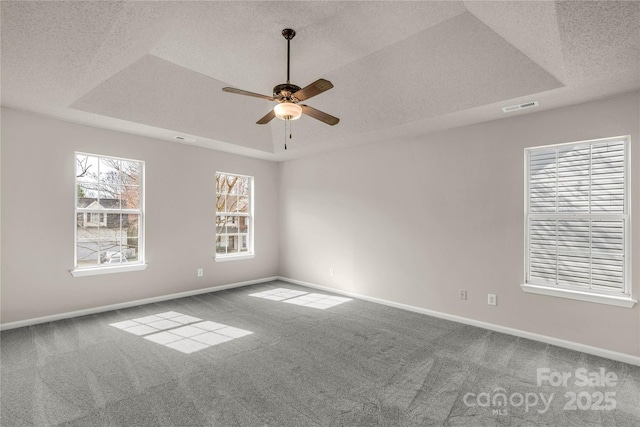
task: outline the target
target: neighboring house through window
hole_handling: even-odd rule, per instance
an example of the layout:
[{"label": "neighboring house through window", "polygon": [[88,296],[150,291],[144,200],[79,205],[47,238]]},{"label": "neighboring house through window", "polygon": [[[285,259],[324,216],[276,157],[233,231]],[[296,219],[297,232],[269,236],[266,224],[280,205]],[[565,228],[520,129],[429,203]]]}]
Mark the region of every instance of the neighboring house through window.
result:
[{"label": "neighboring house through window", "polygon": [[76,220],[75,243],[75,272],[84,269],[89,269],[140,264],[144,264],[143,225],[143,173],[144,163],[140,161],[80,153],[76,153],[76,197],[75,216]]},{"label": "neighboring house through window", "polygon": [[524,291],[624,306],[632,306],[630,283],[629,184],[628,180],[629,136],[540,147],[528,148],[525,153],[526,187],[525,219],[526,223],[526,280],[523,286]]},{"label": "neighboring house through window", "polygon": [[222,260],[253,257],[253,211],[252,207],[253,177],[217,172],[216,179],[216,260]]},{"label": "neighboring house through window", "polygon": [[[84,227],[89,227],[106,226],[106,216],[104,213],[100,213],[84,212],[82,220],[84,223]],[[100,206],[95,199],[88,208],[94,209]]]}]

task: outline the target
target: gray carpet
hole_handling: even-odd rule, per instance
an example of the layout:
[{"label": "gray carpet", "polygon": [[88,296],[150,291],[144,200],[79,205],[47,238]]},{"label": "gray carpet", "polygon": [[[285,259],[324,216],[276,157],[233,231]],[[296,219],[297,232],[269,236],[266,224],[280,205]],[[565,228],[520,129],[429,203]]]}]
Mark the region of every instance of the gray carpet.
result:
[{"label": "gray carpet", "polygon": [[[327,294],[283,282],[274,282],[7,331],[1,333],[1,426],[8,426],[320,426],[425,426],[429,425],[502,426],[640,426],[640,368],[532,341],[354,299],[325,309],[248,296],[249,294],[279,288]],[[113,326],[125,321],[174,311],[253,333],[187,354]],[[581,386],[575,374],[580,367],[586,372],[614,372],[618,380],[603,386]],[[537,386],[537,368],[573,374],[566,385],[552,386],[547,381]],[[502,391],[508,398],[504,405],[493,398]],[[615,409],[594,409],[615,404]],[[546,410],[544,402],[554,395]]]}]

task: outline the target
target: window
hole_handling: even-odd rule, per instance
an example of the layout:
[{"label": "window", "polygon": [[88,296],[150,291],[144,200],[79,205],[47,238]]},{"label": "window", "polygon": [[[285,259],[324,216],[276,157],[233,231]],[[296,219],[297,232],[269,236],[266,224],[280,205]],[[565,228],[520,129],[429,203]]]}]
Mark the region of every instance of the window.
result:
[{"label": "window", "polygon": [[216,178],[216,260],[244,258],[253,257],[253,237],[252,190],[253,178],[249,177],[218,172]]},{"label": "window", "polygon": [[526,278],[523,287],[524,291],[631,307],[629,263],[630,256],[629,223],[628,155],[629,137],[618,137],[597,140],[525,149],[526,183],[526,202],[525,206],[526,224]]},{"label": "window", "polygon": [[[113,267],[127,267],[144,265],[143,234],[143,187],[144,163],[140,161],[115,158],[76,152],[75,207],[76,230],[75,235],[75,264],[74,275],[99,274],[101,270],[109,270],[101,272],[113,272]],[[126,268],[118,271],[141,269],[142,268]]]}]

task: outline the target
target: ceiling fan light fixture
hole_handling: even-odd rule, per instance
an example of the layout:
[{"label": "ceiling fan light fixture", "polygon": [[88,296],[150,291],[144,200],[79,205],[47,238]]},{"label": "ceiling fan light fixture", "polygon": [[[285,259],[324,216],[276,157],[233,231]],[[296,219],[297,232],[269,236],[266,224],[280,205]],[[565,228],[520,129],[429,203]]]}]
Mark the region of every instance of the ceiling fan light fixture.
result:
[{"label": "ceiling fan light fixture", "polygon": [[290,102],[281,102],[274,107],[274,111],[275,115],[278,119],[285,120],[295,120],[301,117],[302,113],[302,107],[294,103]]}]

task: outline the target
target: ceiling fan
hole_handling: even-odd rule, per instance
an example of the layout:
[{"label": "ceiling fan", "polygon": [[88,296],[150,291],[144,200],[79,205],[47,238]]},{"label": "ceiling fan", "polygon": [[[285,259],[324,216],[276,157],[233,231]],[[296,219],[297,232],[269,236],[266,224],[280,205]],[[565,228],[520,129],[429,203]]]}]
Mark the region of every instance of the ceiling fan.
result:
[{"label": "ceiling fan", "polygon": [[267,124],[275,117],[284,120],[295,120],[304,114],[330,125],[335,125],[339,122],[338,118],[323,112],[304,104],[299,103],[324,92],[332,88],[333,84],[329,81],[324,79],[319,79],[303,88],[290,83],[289,75],[290,67],[290,42],[296,34],[294,30],[288,28],[282,30],[282,34],[287,41],[287,79],[286,83],[277,85],[273,89],[273,96],[268,96],[230,87],[225,87],[221,90],[225,92],[255,97],[279,102],[273,109],[255,123],[260,124]]}]

